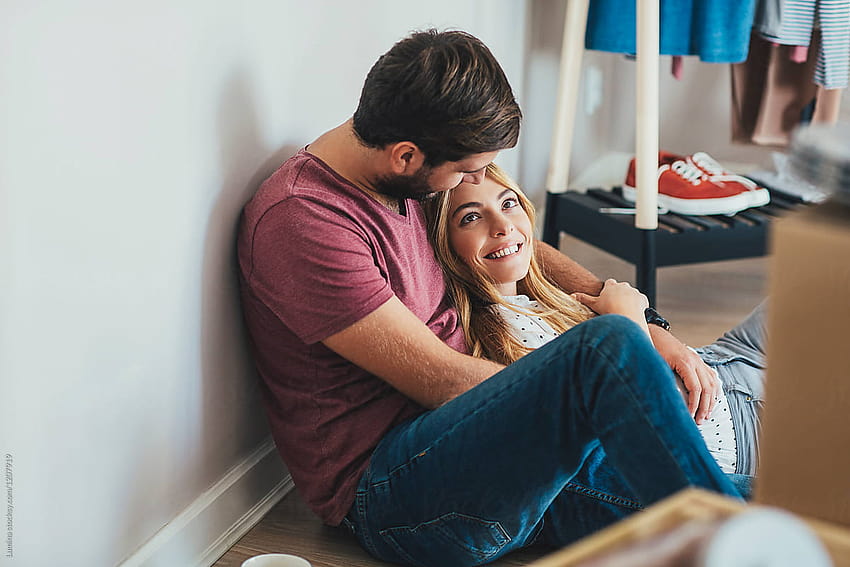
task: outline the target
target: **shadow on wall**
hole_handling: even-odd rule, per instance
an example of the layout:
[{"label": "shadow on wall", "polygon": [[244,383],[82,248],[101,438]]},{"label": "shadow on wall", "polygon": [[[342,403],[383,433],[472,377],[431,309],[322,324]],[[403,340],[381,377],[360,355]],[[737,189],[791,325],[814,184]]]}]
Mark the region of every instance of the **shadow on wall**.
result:
[{"label": "shadow on wall", "polygon": [[200,437],[202,463],[216,464],[216,480],[243,457],[251,452],[268,436],[268,426],[260,406],[260,385],[249,350],[239,299],[238,268],[236,254],[236,232],[242,208],[265,179],[284,161],[299,149],[300,145],[286,145],[273,152],[264,146],[253,100],[251,83],[244,73],[237,72],[224,84],[217,116],[218,122],[222,187],[211,210],[206,236],[203,260],[202,300],[201,363],[203,391]]},{"label": "shadow on wall", "polygon": [[[261,407],[260,383],[254,368],[241,311],[236,254],[236,232],[242,208],[264,180],[302,145],[287,144],[273,152],[264,146],[253,101],[251,83],[244,74],[236,73],[224,83],[216,118],[219,135],[219,154],[211,157],[210,163],[220,163],[221,184],[211,206],[204,239],[200,296],[200,362],[185,360],[187,369],[199,368],[201,376],[190,378],[199,382],[200,389],[185,409],[184,420],[169,427],[183,444],[177,460],[153,469],[156,476],[137,477],[124,507],[128,522],[114,539],[138,545],[139,533],[153,529],[152,537],[165,536],[162,541],[143,543],[150,548],[136,548],[133,565],[145,562],[167,545],[166,555],[184,553],[192,556],[178,558],[181,565],[197,561],[197,544],[207,544],[220,535],[217,525],[205,525],[187,532],[179,522],[174,529],[192,540],[170,545],[169,541],[176,533],[162,533],[176,517],[163,517],[164,512],[144,486],[170,486],[169,493],[179,500],[177,514],[188,512],[193,504],[211,505],[213,496],[205,492],[259,447],[269,436],[268,425]],[[138,445],[139,463],[162,461],[162,451],[154,442],[145,440]],[[264,479],[272,487],[281,479]],[[246,512],[255,502],[243,502]],[[200,203],[210,203],[201,194]]]}]

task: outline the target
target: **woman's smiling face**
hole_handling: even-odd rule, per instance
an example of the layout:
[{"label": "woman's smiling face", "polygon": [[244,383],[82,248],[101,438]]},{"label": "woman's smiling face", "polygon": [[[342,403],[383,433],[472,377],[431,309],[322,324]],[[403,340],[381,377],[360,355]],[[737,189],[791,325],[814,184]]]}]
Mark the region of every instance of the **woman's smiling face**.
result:
[{"label": "woman's smiling face", "polygon": [[516,295],[516,283],[527,274],[532,254],[533,240],[531,222],[514,191],[498,183],[490,177],[485,177],[479,184],[463,183],[452,190],[448,210],[448,235],[450,245],[462,260],[470,266],[479,266],[496,282],[499,292],[505,295]]}]

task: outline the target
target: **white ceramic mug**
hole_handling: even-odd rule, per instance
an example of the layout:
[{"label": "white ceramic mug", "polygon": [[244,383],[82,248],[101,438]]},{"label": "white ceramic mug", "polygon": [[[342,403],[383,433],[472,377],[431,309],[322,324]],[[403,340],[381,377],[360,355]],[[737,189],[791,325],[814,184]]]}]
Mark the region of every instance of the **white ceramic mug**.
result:
[{"label": "white ceramic mug", "polygon": [[251,558],[242,563],[242,567],[311,567],[311,564],[306,560],[296,556],[285,554],[263,554]]}]

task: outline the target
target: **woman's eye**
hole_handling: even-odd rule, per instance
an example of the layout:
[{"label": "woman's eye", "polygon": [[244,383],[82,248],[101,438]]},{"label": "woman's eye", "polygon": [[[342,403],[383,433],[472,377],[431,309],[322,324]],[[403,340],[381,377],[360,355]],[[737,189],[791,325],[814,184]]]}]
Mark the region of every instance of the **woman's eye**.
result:
[{"label": "woman's eye", "polygon": [[519,201],[515,198],[509,198],[504,201],[503,200],[502,208],[504,209],[508,209],[513,208],[519,205]]},{"label": "woman's eye", "polygon": [[461,218],[460,225],[462,226],[467,224],[479,218],[479,215],[476,213],[468,213]]}]

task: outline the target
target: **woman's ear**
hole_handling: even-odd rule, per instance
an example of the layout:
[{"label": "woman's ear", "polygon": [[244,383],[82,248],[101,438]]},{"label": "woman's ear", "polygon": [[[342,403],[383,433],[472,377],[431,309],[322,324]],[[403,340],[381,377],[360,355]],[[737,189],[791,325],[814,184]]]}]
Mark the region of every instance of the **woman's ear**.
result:
[{"label": "woman's ear", "polygon": [[416,144],[406,141],[402,141],[391,145],[389,149],[389,156],[393,173],[400,175],[409,175],[419,170],[422,165],[424,165],[425,157],[423,153]]}]

